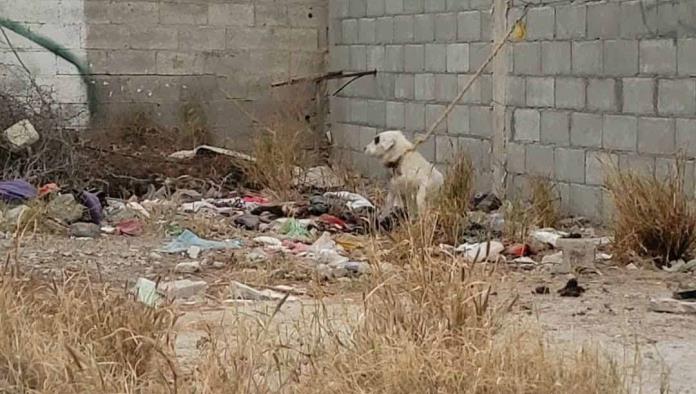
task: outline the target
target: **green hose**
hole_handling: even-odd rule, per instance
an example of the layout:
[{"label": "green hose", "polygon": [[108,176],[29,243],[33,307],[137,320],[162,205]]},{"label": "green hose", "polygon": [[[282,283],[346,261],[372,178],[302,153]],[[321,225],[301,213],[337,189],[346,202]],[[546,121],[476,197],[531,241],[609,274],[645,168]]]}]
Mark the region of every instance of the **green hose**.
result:
[{"label": "green hose", "polygon": [[0,18],[0,26],[9,29],[17,34],[26,38],[41,46],[61,58],[74,65],[79,72],[87,88],[87,92],[88,104],[90,113],[96,112],[97,105],[95,87],[88,78],[90,74],[89,68],[85,65],[81,63],[79,59],[69,50],[49,38],[36,34],[28,29],[20,23],[2,18]]}]

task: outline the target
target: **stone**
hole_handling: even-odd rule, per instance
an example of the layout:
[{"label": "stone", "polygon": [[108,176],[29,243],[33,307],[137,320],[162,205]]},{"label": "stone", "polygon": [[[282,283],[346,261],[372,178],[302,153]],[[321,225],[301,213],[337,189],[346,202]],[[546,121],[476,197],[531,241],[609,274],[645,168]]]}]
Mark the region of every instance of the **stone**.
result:
[{"label": "stone", "polygon": [[252,240],[257,243],[265,246],[272,247],[278,247],[282,246],[282,241],[276,238],[267,236],[260,236],[262,237],[257,237]]},{"label": "stone", "polygon": [[196,261],[192,261],[194,262],[185,262],[177,264],[175,268],[175,272],[180,273],[195,273],[200,271],[201,267],[200,262]]},{"label": "stone", "polygon": [[87,223],[79,222],[77,223],[73,223],[69,228],[69,234],[74,237],[79,238],[95,238],[101,235],[101,228],[97,225],[93,223]]},{"label": "stone", "polygon": [[349,261],[338,265],[337,269],[343,269],[347,271],[349,275],[358,276],[371,273],[371,268],[369,264],[364,262],[359,262]]},{"label": "stone", "polygon": [[562,238],[557,241],[557,247],[563,251],[563,265],[572,269],[581,268],[590,268],[594,267],[596,256],[596,251],[597,245],[593,240],[578,238]]},{"label": "stone", "polygon": [[17,224],[17,222],[28,209],[29,211],[29,207],[25,205],[19,205],[8,210],[4,215],[3,221],[8,224],[13,226]]},{"label": "stone", "polygon": [[668,313],[681,314],[696,314],[696,302],[690,301],[683,301],[670,298],[661,298],[657,299],[651,299],[649,305],[649,309],[654,312]]},{"label": "stone", "polygon": [[4,131],[4,136],[10,144],[13,149],[21,149],[32,145],[38,141],[40,137],[36,130],[29,120],[24,119],[11,126]]},{"label": "stone", "polygon": [[189,248],[187,251],[187,255],[192,259],[196,259],[200,256],[201,250],[201,248],[195,245],[190,247]]},{"label": "stone", "polygon": [[260,219],[258,216],[251,214],[243,214],[243,215],[236,217],[234,220],[235,225],[250,231],[254,231],[258,229],[260,224]]},{"label": "stone", "polygon": [[561,263],[563,259],[563,253],[564,252],[560,251],[553,254],[547,255],[543,257],[541,263],[545,265],[547,264],[552,265],[556,265]]},{"label": "stone", "polygon": [[268,256],[261,250],[253,250],[246,255],[246,260],[251,263],[260,263],[264,262],[268,260]]},{"label": "stone", "polygon": [[205,281],[194,281],[186,279],[163,283],[160,288],[168,297],[175,298],[189,298],[197,295],[206,290],[208,285]]},{"label": "stone", "polygon": [[70,224],[79,221],[83,216],[85,208],[80,204],[76,200],[72,194],[60,194],[48,203],[46,208],[48,216],[65,224]]}]

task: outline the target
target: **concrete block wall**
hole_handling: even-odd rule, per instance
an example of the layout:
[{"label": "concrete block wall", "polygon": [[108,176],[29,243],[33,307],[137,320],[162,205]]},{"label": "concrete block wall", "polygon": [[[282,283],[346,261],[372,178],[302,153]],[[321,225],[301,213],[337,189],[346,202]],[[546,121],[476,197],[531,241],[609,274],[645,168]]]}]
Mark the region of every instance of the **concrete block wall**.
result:
[{"label": "concrete block wall", "polygon": [[[195,104],[204,110],[204,117],[214,137],[213,143],[241,149],[249,148],[254,129],[249,120],[230,101],[228,97],[240,99],[246,108],[260,116],[274,110],[270,105],[277,94],[270,87],[271,82],[320,73],[325,69],[327,42],[327,0],[243,0],[228,1],[210,0],[137,0],[121,1],[97,0],[0,0],[0,15],[14,21],[36,25],[50,38],[56,39],[79,56],[90,66],[91,81],[96,87],[97,111],[91,114],[91,126],[95,128],[109,128],[141,112],[164,126],[181,126],[183,109],[189,104]],[[70,99],[85,102],[86,89],[78,84],[64,88],[62,69],[42,70],[46,81],[62,94],[73,95]],[[310,120],[323,126],[321,102],[307,110]],[[52,57],[46,51],[36,47],[37,56]],[[307,94],[312,97],[316,92],[312,90]],[[78,81],[80,76],[69,75]]]},{"label": "concrete block wall", "polygon": [[[45,91],[52,91],[57,102],[61,104],[71,126],[85,125],[89,119],[85,84],[73,65],[31,41],[6,28],[4,32],[8,38],[0,34],[0,89],[20,97],[28,97],[36,95],[31,79]],[[85,36],[84,0],[0,0],[0,17],[15,22],[19,22],[31,31],[51,39],[64,48],[84,59]],[[23,67],[17,56],[22,60]]]},{"label": "concrete block wall", "polygon": [[[335,96],[331,96],[330,126],[335,141],[334,154],[343,162],[371,175],[384,175],[378,163],[363,154],[363,147],[380,131],[388,129],[403,129],[411,139],[415,133],[423,132],[441,113],[488,55],[491,45],[491,0],[474,1],[350,0],[330,0],[330,39],[329,70],[359,71],[378,70],[377,75],[359,79]],[[490,159],[492,124],[491,98],[492,94],[491,72],[487,71],[438,129],[436,135],[421,147],[420,151],[429,159],[444,168],[459,148],[469,153],[479,173],[478,179],[481,190],[490,188]],[[345,81],[338,81],[335,88]]]},{"label": "concrete block wall", "polygon": [[[379,164],[364,158],[360,149],[377,131],[400,127],[412,133],[425,130],[490,52],[494,32],[506,32],[530,2],[526,18],[527,35],[522,41],[509,43],[501,53],[501,60],[459,105],[433,139],[421,149],[429,159],[445,165],[456,145],[471,153],[479,172],[479,190],[501,190],[510,196],[527,193],[531,177],[543,177],[554,181],[566,212],[602,219],[612,212],[604,181],[601,162],[615,162],[623,169],[641,170],[659,176],[665,175],[679,150],[688,154],[686,173],[688,194],[694,194],[696,146],[696,0],[595,0],[512,2],[497,0],[458,1],[432,0],[330,0],[330,68],[357,71],[377,68],[378,76],[361,79],[331,99],[330,116],[337,157],[370,173],[379,172]],[[498,19],[493,3],[500,7],[512,6]]]},{"label": "concrete block wall", "polygon": [[[601,219],[611,214],[611,204],[605,189],[602,162],[617,163],[621,169],[641,171],[663,177],[675,160],[675,155],[681,150],[690,157],[686,165],[686,190],[692,197],[694,192],[694,166],[696,135],[696,2],[689,0],[660,1],[654,0],[559,2],[532,5],[526,17],[528,35],[525,42],[513,43],[507,78],[515,86],[508,91],[507,109],[512,115],[507,167],[509,193],[524,190],[531,175],[553,179],[563,199],[564,208],[571,212]],[[509,23],[520,14],[522,3],[517,2],[509,14]]]}]

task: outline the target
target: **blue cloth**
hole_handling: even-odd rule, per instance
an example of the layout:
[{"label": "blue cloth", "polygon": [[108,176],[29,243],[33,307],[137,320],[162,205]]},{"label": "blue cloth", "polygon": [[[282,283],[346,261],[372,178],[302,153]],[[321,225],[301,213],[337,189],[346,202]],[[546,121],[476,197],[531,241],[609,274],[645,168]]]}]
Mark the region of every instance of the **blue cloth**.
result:
[{"label": "blue cloth", "polygon": [[241,248],[241,242],[238,240],[226,241],[222,242],[203,239],[198,236],[189,230],[185,230],[176,238],[162,248],[158,249],[157,251],[165,253],[179,253],[187,251],[190,247],[195,246],[199,247],[201,250],[224,249],[236,249]]},{"label": "blue cloth", "polygon": [[23,180],[15,180],[11,181],[0,181],[0,200],[6,202],[20,202],[32,199],[37,196],[37,191],[35,187]]}]

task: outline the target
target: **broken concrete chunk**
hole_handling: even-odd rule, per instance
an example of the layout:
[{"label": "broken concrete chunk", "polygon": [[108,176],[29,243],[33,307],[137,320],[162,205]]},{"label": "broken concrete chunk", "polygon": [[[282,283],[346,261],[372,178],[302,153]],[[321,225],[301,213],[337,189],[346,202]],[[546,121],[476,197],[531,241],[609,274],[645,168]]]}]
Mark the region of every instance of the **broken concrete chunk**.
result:
[{"label": "broken concrete chunk", "polygon": [[100,236],[101,232],[101,228],[97,224],[91,223],[85,223],[80,222],[74,223],[69,227],[69,235],[78,238],[95,238]]},{"label": "broken concrete chunk", "polygon": [[134,290],[135,290],[137,300],[142,303],[146,305],[154,307],[160,301],[162,297],[158,292],[156,287],[156,283],[147,279],[143,278],[139,278],[136,282]]},{"label": "broken concrete chunk", "polygon": [[26,119],[18,122],[4,131],[4,136],[10,144],[13,149],[21,149],[30,146],[38,141],[40,137],[33,125]]},{"label": "broken concrete chunk", "polygon": [[580,268],[593,268],[596,257],[596,244],[590,239],[582,239],[562,238],[557,241],[557,247],[563,251],[563,265],[571,269]]},{"label": "broken concrete chunk", "polygon": [[70,224],[79,221],[82,217],[84,213],[84,206],[77,202],[72,194],[60,194],[47,204],[47,214],[48,216],[65,224]]},{"label": "broken concrete chunk", "polygon": [[208,285],[205,281],[192,281],[188,279],[183,280],[179,280],[163,283],[160,288],[168,297],[177,298],[189,298],[204,292]]},{"label": "broken concrete chunk", "polygon": [[649,310],[656,312],[668,313],[683,314],[696,314],[696,302],[692,301],[683,301],[670,298],[662,298],[658,299],[651,299],[649,305]]},{"label": "broken concrete chunk", "polygon": [[[230,288],[231,297],[238,299],[260,301],[282,300],[286,295],[284,294],[270,290],[258,290],[236,281],[232,281]],[[295,300],[296,298],[288,295],[288,300]]]},{"label": "broken concrete chunk", "polygon": [[199,257],[202,250],[201,249],[199,246],[193,245],[192,247],[191,245],[187,251],[187,255],[192,259],[196,259]]},{"label": "broken concrete chunk", "polygon": [[195,261],[193,262],[186,262],[177,264],[175,268],[175,272],[180,273],[195,273],[200,271],[201,269],[200,262]]}]

